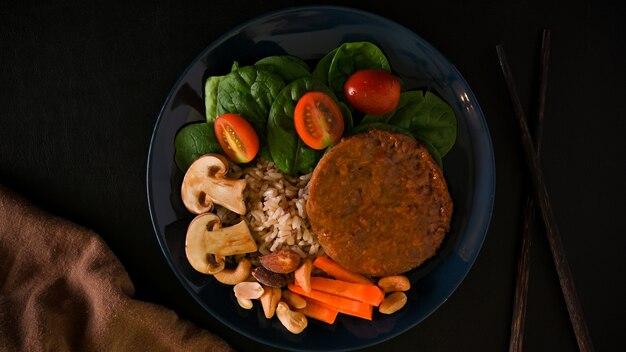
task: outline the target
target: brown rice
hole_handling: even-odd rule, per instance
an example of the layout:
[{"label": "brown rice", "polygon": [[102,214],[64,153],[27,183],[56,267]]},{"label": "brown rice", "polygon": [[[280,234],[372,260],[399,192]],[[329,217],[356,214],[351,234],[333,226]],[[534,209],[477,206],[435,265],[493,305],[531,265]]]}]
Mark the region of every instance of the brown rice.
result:
[{"label": "brown rice", "polygon": [[[285,248],[290,249],[299,254],[302,258],[315,257],[323,253],[315,234],[311,231],[305,205],[308,198],[308,183],[311,177],[311,173],[296,177],[289,176],[281,172],[274,163],[261,158],[256,164],[243,170],[243,175],[247,182],[245,193],[247,212],[245,218],[251,231],[259,246],[259,253],[262,255]],[[218,214],[226,224],[235,221],[228,216],[237,215],[233,213],[226,214],[224,209],[218,209]]]}]

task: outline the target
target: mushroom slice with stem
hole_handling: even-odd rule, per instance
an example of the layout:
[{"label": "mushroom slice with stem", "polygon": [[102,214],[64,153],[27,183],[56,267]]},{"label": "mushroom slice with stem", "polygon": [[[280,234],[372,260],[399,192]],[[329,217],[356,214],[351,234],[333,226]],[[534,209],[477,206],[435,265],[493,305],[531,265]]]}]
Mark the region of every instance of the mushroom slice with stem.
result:
[{"label": "mushroom slice with stem", "polygon": [[[215,274],[223,269],[223,257],[231,255],[249,253],[257,251],[257,245],[249,230],[247,225],[244,220],[237,224],[229,227],[220,227],[220,221],[216,214],[207,213],[196,216],[187,229],[185,248],[187,258],[192,267],[199,272],[207,274]],[[212,260],[211,255],[215,256],[215,260]]]},{"label": "mushroom slice with stem", "polygon": [[218,273],[225,269],[225,261],[223,256],[217,256],[213,254],[208,254],[207,257],[208,264],[206,266],[206,272],[204,273],[213,275]]},{"label": "mushroom slice with stem", "polygon": [[213,210],[213,204],[219,204],[232,211],[242,215],[246,213],[246,206],[244,200],[243,192],[246,186],[246,180],[226,177],[226,173],[229,168],[229,162],[224,156],[217,154],[205,154],[194,161],[187,171],[184,178],[181,189],[181,198],[186,208],[191,212],[195,214],[199,214]]}]

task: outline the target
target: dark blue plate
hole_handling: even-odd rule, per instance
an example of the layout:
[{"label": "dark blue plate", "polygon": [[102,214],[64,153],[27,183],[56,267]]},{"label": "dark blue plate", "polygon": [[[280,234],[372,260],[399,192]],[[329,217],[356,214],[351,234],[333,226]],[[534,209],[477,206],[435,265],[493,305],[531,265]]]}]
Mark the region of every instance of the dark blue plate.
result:
[{"label": "dark blue plate", "polygon": [[[487,126],[476,98],[458,71],[435,49],[417,35],[401,25],[371,13],[340,7],[301,7],[274,12],[237,27],[218,39],[201,53],[183,73],[167,98],[159,116],[153,133],[147,166],[147,187],[149,207],[155,232],[163,252],[176,276],[194,299],[219,321],[245,336],[265,344],[290,350],[340,350],[360,348],[378,343],[403,333],[430,315],[454,292],[472,266],[485,238],[491,216],[495,187],[494,155]],[[452,228],[437,255],[420,267],[408,273],[412,285],[406,306],[394,315],[386,316],[376,313],[372,322],[341,315],[332,326],[311,319],[306,330],[298,336],[286,331],[277,319],[265,320],[259,303],[250,312],[240,308],[234,299],[232,289],[194,271],[185,258],[184,239],[187,226],[192,218],[181,203],[179,190],[183,175],[174,164],[174,138],[177,131],[187,122],[203,120],[204,107],[202,98],[203,82],[208,75],[222,75],[228,72],[233,61],[237,59],[243,67],[269,55],[290,54],[314,62],[341,43],[351,41],[369,41],[378,45],[387,56],[394,72],[402,78],[406,87],[428,89],[442,96],[454,109],[458,122],[458,136],[455,146],[444,159],[444,171],[454,203]]]}]

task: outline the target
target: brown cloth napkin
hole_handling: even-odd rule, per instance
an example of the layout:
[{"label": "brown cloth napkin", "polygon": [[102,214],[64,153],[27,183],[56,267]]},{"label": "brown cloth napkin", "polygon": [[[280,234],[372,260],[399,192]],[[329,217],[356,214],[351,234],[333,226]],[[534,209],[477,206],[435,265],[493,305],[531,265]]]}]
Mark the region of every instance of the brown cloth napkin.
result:
[{"label": "brown cloth napkin", "polygon": [[97,234],[63,219],[51,215],[32,205],[0,184],[0,351],[232,351],[229,345],[220,338],[181,319],[172,311],[163,307],[133,299],[134,287],[127,273],[112,252]]}]

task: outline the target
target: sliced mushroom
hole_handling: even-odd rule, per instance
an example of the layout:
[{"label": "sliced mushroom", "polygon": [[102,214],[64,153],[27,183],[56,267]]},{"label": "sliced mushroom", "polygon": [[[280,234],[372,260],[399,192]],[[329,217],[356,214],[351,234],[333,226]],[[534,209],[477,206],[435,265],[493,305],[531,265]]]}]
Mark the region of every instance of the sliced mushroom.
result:
[{"label": "sliced mushroom", "polygon": [[212,275],[218,273],[224,269],[225,267],[225,261],[223,256],[216,256],[213,254],[208,254],[207,259],[208,262],[206,275],[207,274],[211,274]]},{"label": "sliced mushroom", "polygon": [[195,214],[199,214],[213,210],[213,204],[219,204],[234,212],[242,215],[246,213],[246,206],[244,200],[243,192],[246,186],[246,180],[242,179],[235,179],[226,177],[226,173],[229,165],[228,161],[225,157],[218,154],[206,154],[197,159],[189,168],[185,175],[181,189],[181,196],[184,204],[189,211]]},{"label": "sliced mushroom", "polygon": [[[207,254],[207,258],[208,264],[206,264],[206,274],[215,274],[221,271],[225,268],[225,257],[221,255]],[[207,229],[212,227],[213,232],[217,230],[221,227],[220,218],[216,219],[212,218],[207,225]]]},{"label": "sliced mushroom", "polygon": [[[223,257],[231,255],[249,253],[257,251],[257,245],[249,230],[245,221],[229,227],[220,228],[220,221],[216,214],[206,213],[197,216],[191,223],[187,229],[185,248],[187,258],[193,268],[201,273],[210,274],[218,273],[224,269],[223,261]],[[216,257],[212,260],[211,255]]]}]

